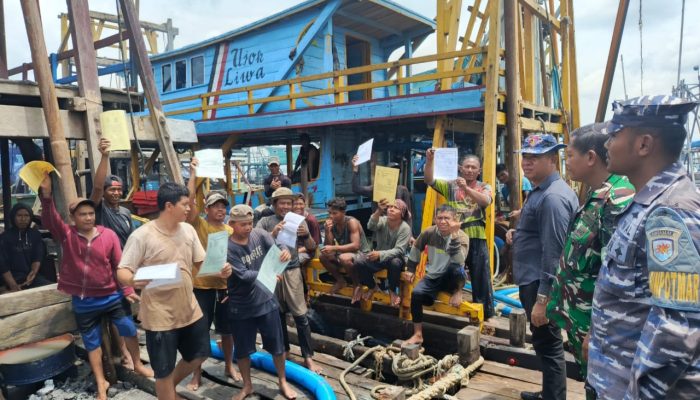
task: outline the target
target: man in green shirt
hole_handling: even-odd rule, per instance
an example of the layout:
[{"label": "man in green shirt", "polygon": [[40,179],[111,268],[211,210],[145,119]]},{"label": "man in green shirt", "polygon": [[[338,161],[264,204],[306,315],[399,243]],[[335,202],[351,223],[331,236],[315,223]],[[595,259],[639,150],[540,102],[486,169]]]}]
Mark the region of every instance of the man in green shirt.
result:
[{"label": "man in green shirt", "polygon": [[585,184],[590,188],[585,201],[578,210],[570,226],[547,308],[547,316],[568,333],[568,338],[583,378],[586,376],[587,340],[591,319],[591,310],[595,283],[601,264],[601,253],[606,246],[615,228],[614,220],[634,197],[634,188],[625,177],[611,174],[607,171],[607,151],[604,145],[609,136],[595,129],[596,123],[577,129],[571,133],[569,145],[566,150],[566,168],[571,179]]},{"label": "man in green shirt", "polygon": [[481,166],[479,158],[474,155],[467,155],[462,158],[458,168],[459,177],[453,181],[435,180],[433,172],[435,150],[431,148],[426,153],[427,162],[425,166],[424,181],[444,197],[449,205],[455,209],[462,228],[469,238],[469,251],[466,261],[472,286],[472,298],[474,302],[483,304],[485,321],[495,314],[489,257],[489,251],[486,240],[485,227],[485,208],[492,204],[493,192],[490,185],[477,180],[481,172]]}]

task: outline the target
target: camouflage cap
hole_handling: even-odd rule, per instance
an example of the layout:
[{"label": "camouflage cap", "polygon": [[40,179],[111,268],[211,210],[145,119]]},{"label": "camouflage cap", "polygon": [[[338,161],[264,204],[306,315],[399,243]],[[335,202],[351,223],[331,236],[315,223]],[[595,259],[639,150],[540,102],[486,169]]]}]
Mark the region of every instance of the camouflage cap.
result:
[{"label": "camouflage cap", "polygon": [[522,154],[529,154],[540,155],[552,152],[566,147],[566,144],[559,143],[553,135],[540,133],[530,135],[524,139],[520,152]]},{"label": "camouflage cap", "polygon": [[698,104],[697,102],[673,96],[659,95],[653,96],[643,96],[623,101],[617,100],[612,103],[613,116],[611,120],[605,122],[596,127],[598,131],[610,135],[618,132],[626,127],[661,127],[678,126],[683,127],[687,120],[688,113],[694,109]]},{"label": "camouflage cap", "polygon": [[220,191],[210,191],[212,192],[208,193],[205,199],[205,207],[209,207],[213,205],[218,202],[223,202],[227,207],[230,204],[225,194]]}]

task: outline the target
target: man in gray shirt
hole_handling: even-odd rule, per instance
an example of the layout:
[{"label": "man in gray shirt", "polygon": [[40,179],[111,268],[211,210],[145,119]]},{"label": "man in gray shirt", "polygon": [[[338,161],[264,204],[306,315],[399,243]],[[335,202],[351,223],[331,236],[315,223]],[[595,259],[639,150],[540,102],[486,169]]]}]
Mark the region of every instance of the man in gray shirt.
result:
[{"label": "man in gray shirt", "polygon": [[546,308],[553,281],[565,241],[568,224],[578,206],[578,199],[573,191],[561,178],[557,170],[559,149],[566,147],[549,134],[534,134],[525,138],[521,151],[522,155],[522,166],[525,176],[532,182],[533,188],[524,206],[516,229],[509,230],[507,236],[508,243],[513,245],[513,273],[515,281],[519,288],[519,294],[521,302],[531,323],[532,341],[536,352],[541,361],[543,375],[542,392],[521,392],[521,398],[525,400],[546,399],[566,399],[566,370],[561,329],[546,318]]}]

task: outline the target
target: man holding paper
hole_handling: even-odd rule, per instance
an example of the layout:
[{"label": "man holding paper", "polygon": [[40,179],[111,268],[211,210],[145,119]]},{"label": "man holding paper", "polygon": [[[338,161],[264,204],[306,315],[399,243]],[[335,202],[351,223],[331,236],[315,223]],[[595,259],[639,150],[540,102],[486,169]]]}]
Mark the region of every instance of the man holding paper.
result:
[{"label": "man holding paper", "polygon": [[[359,166],[358,162],[359,156],[355,155],[352,160],[353,167],[352,188],[353,193],[367,197],[372,198],[374,191],[374,185],[361,185],[360,181]],[[407,206],[410,215],[412,200],[411,194],[407,187],[399,184],[397,187],[395,196],[391,198],[401,199]],[[395,162],[390,162],[387,167],[391,168],[400,169],[400,165]],[[372,201],[372,212],[376,211],[377,207],[377,201]],[[411,226],[412,222],[410,218],[407,222]]]},{"label": "man holding paper", "polygon": [[90,365],[96,381],[98,399],[106,400],[109,384],[105,378],[102,363],[101,336],[101,317],[108,317],[117,328],[120,336],[125,338],[126,345],[133,359],[135,371],[144,376],[153,376],[153,371],[142,364],[140,358],[136,327],[132,319],[127,316],[122,305],[122,300],[125,295],[131,303],[139,299],[132,287],[120,285],[115,278],[115,272],[122,256],[118,237],[114,232],[104,227],[95,225],[95,205],[90,199],[78,198],[69,205],[69,211],[75,225],[65,224],[56,210],[52,197],[52,179],[46,174],[40,186],[42,209],[42,223],[51,233],[55,241],[61,244],[62,253],[61,266],[57,289],[72,296],[72,309],[86,349]]},{"label": "man holding paper", "polygon": [[[298,248],[303,246],[309,254],[314,252],[317,245],[310,233],[304,217],[292,212],[292,207],[295,196],[291,189],[281,187],[274,192],[271,199],[275,214],[262,218],[256,226],[269,232],[277,242],[286,246],[291,254],[291,259],[283,274],[283,279],[277,287],[276,294],[280,304],[280,318],[282,325],[286,350],[289,351],[289,345],[285,313],[290,312],[294,318],[299,338],[299,343],[306,367],[315,372],[320,372],[320,368],[316,366],[312,358],[313,350],[310,325],[307,316],[308,311],[304,291],[304,283],[299,261]],[[297,229],[289,229],[290,226],[298,225]]]},{"label": "man holding paper", "polygon": [[[493,192],[490,185],[476,180],[481,172],[481,166],[479,158],[474,155],[467,155],[462,158],[458,166],[445,165],[441,162],[439,168],[434,168],[436,151],[457,149],[436,149],[432,148],[427,150],[426,155],[427,161],[425,167],[424,181],[444,197],[449,205],[456,209],[462,230],[466,233],[470,241],[469,252],[466,259],[472,286],[472,296],[474,302],[483,304],[485,320],[495,315],[488,246],[486,242],[485,225],[485,208],[492,204]],[[453,167],[457,167],[458,176],[454,179],[448,181],[449,177],[454,177]]]},{"label": "man holding paper", "polygon": [[[286,381],[285,368],[285,343],[282,325],[282,321],[279,317],[279,306],[274,294],[262,281],[259,276],[264,263],[269,260],[266,255],[277,249],[279,253],[278,264],[287,264],[291,259],[291,254],[287,249],[279,251],[270,233],[260,228],[253,228],[253,209],[245,204],[233,206],[230,212],[229,225],[233,231],[228,243],[227,261],[233,268],[233,274],[228,280],[227,320],[236,342],[235,353],[244,383],[242,390],[234,399],[242,399],[253,393],[250,355],[256,352],[256,336],[259,331],[261,335],[264,349],[272,355],[278,377],[280,392],[288,399],[295,398],[296,394]],[[281,275],[277,275],[278,280],[282,279]]]},{"label": "man holding paper", "polygon": [[[207,322],[207,328],[214,322],[216,332],[221,335],[222,347],[225,363],[225,374],[235,380],[240,380],[241,376],[232,363],[233,349],[233,339],[230,331],[225,328],[229,325],[224,323],[226,316],[225,305],[221,303],[226,297],[227,280],[218,276],[218,272],[225,262],[226,247],[218,246],[221,250],[220,258],[222,263],[212,271],[202,271],[197,267],[193,272],[194,278],[193,283],[195,296]],[[212,244],[218,239],[220,234],[224,233],[226,242],[233,232],[231,227],[225,223],[226,214],[229,202],[224,192],[214,191],[208,193],[204,201],[204,210],[206,218],[200,216],[201,211],[196,202],[198,158],[192,157],[190,164],[190,177],[188,183],[190,210],[186,221],[194,227],[200,242],[207,253],[204,265],[209,258],[216,257],[208,246],[211,235],[213,239]],[[194,391],[198,389],[201,383],[201,368],[197,367],[187,388]]]},{"label": "man holding paper", "polygon": [[[198,269],[205,258],[205,252],[193,227],[186,222],[190,209],[189,192],[185,186],[168,181],[160,187],[157,194],[157,202],[160,213],[158,218],[143,225],[132,234],[127,242],[117,273],[119,281],[123,284],[143,287],[140,312],[141,325],[146,331],[147,350],[155,373],[156,393],[159,399],[175,399],[177,385],[210,355],[209,327],[193,293],[193,271]],[[148,287],[148,281],[134,281],[134,274],[142,267],[177,263],[180,278],[168,284]],[[220,276],[227,279],[231,274],[231,266],[222,266]],[[181,353],[182,359],[176,364],[176,351]]]}]

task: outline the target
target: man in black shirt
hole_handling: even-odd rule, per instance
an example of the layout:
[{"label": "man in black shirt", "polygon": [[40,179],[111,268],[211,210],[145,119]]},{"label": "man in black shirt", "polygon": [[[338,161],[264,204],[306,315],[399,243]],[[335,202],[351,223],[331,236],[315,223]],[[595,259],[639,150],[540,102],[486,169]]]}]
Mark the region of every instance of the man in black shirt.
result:
[{"label": "man in black shirt", "polygon": [[32,288],[50,284],[51,282],[37,274],[44,256],[44,246],[40,232],[36,229],[30,227],[33,217],[32,209],[23,203],[18,203],[11,209],[9,227],[0,236],[0,273],[8,290],[12,292],[28,288]]},{"label": "man in black shirt", "polygon": [[264,184],[264,192],[266,197],[269,199],[274,191],[281,187],[291,188],[292,183],[289,177],[281,173],[280,169],[279,158],[274,156],[269,159],[268,163],[268,167],[270,171],[269,175],[265,177],[263,184]]}]

